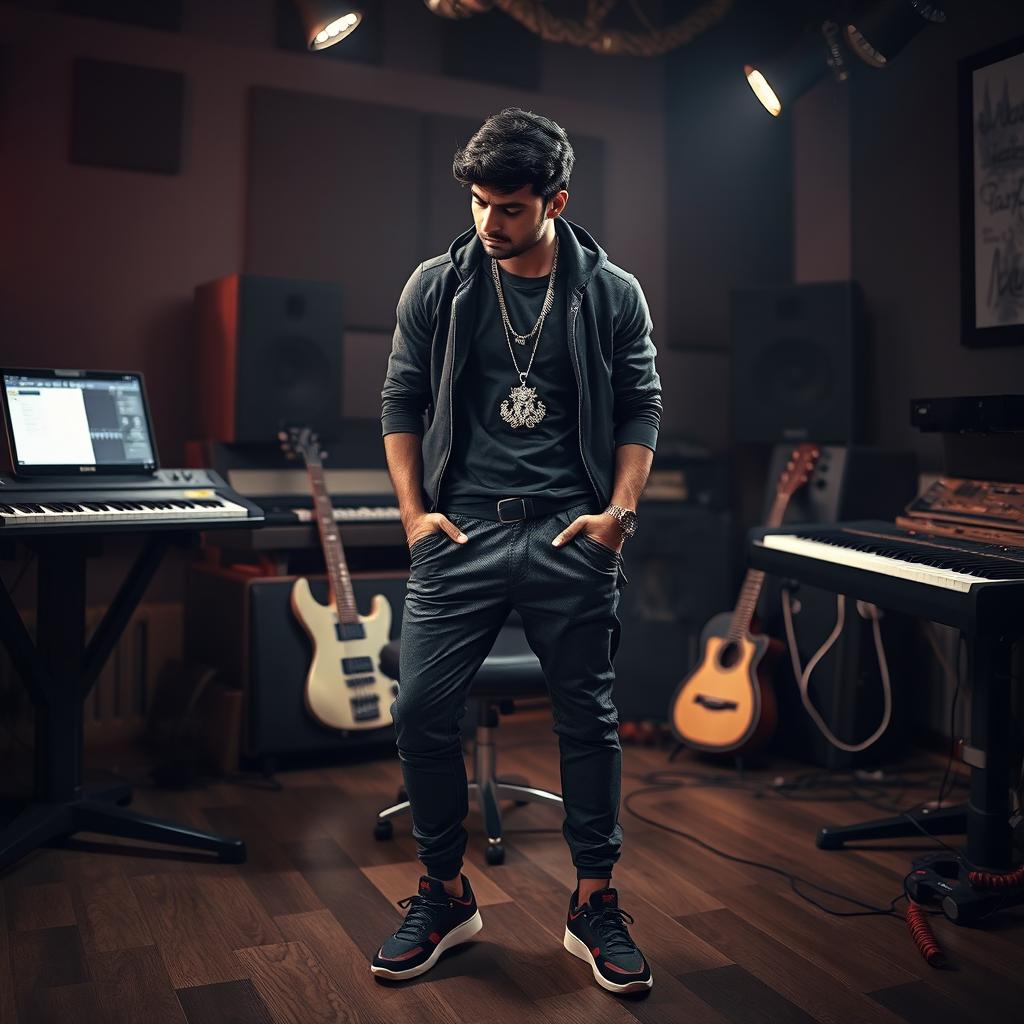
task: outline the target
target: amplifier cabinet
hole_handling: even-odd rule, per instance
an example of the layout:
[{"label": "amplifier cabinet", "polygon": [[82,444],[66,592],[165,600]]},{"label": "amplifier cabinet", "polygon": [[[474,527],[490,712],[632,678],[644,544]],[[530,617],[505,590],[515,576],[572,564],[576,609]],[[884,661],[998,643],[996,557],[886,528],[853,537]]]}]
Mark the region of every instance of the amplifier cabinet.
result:
[{"label": "amplifier cabinet", "polygon": [[[258,576],[228,568],[198,564],[189,568],[185,621],[185,653],[188,660],[216,667],[224,684],[244,691],[242,751],[247,758],[265,759],[283,755],[315,754],[346,749],[388,744],[393,748],[395,737],[393,724],[378,728],[341,732],[322,725],[305,707],[304,690],[312,654],[312,643],[291,610],[290,595],[296,576]],[[384,594],[392,608],[391,640],[400,634],[408,571],[374,573],[350,573],[359,612],[367,614],[373,594]],[[328,588],[325,576],[314,576],[309,578],[314,597],[326,604]]]},{"label": "amplifier cabinet", "polygon": [[679,683],[699,660],[701,631],[709,618],[735,604],[733,517],[729,510],[706,508],[681,501],[641,500],[638,509],[641,529],[623,545],[624,567],[630,582],[622,590],[618,614],[621,623],[620,642],[615,657],[614,699],[621,721],[644,720],[667,723],[671,699]]}]

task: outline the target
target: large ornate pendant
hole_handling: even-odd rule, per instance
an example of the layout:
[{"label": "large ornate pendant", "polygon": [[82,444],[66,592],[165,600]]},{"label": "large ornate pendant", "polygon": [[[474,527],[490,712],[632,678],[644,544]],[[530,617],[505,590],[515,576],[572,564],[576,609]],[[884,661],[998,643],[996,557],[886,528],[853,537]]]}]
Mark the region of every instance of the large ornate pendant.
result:
[{"label": "large ornate pendant", "polygon": [[546,408],[543,402],[537,398],[536,388],[527,387],[524,382],[511,388],[509,398],[502,402],[500,409],[502,419],[515,428],[524,426],[532,428],[543,419],[546,413]]}]

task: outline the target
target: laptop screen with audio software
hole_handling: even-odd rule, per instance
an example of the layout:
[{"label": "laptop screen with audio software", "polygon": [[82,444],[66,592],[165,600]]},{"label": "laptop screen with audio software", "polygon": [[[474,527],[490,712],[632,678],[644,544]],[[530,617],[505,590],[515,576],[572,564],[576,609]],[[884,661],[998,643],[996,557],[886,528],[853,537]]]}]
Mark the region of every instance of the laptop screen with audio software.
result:
[{"label": "laptop screen with audio software", "polygon": [[4,414],[14,472],[19,475],[37,475],[151,472],[157,468],[157,458],[141,373],[13,369],[1,371]]}]

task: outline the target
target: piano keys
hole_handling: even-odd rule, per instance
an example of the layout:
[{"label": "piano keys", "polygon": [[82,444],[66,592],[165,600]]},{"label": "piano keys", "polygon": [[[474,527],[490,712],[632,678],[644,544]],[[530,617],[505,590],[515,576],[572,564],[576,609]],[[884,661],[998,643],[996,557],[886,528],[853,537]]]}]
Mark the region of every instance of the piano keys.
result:
[{"label": "piano keys", "polygon": [[861,520],[830,524],[789,524],[774,529],[754,528],[748,532],[748,560],[751,567],[876,604],[970,631],[1000,629],[1024,614],[1024,546],[993,544],[958,538],[934,538],[881,520]]},{"label": "piano keys", "polygon": [[808,532],[792,527],[787,532],[768,534],[759,541],[766,547],[780,551],[954,591],[967,592],[976,585],[994,582],[1024,581],[1024,548],[948,538],[923,537],[911,531],[881,522],[873,529],[841,524]]},{"label": "piano keys", "polygon": [[[335,522],[344,523],[377,522],[401,522],[401,514],[397,505],[360,505],[355,507],[333,505],[332,516]],[[279,516],[290,515],[295,521],[303,523],[312,523],[316,520],[312,508],[301,507],[274,510]]]},{"label": "piano keys", "polygon": [[[254,525],[263,523],[263,514],[260,508],[228,487],[216,473],[206,470],[158,470],[151,476],[105,476],[81,479],[63,477],[20,479],[0,475],[0,534],[14,536],[39,531],[85,532],[111,530],[135,530],[155,528],[205,529],[223,525]],[[181,486],[182,472],[188,472],[189,486]]]}]

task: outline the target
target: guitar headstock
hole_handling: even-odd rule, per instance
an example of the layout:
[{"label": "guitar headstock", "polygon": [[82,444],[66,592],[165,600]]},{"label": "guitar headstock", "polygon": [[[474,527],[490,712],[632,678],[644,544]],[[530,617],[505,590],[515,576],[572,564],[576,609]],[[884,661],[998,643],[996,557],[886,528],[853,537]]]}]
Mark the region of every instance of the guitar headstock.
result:
[{"label": "guitar headstock", "polygon": [[791,454],[785,468],[780,475],[777,485],[777,496],[788,498],[806,483],[820,455],[820,449],[814,443],[805,443],[797,446]]},{"label": "guitar headstock", "polygon": [[289,459],[302,458],[306,465],[319,466],[329,454],[321,449],[317,432],[307,426],[294,425],[278,432],[282,450]]}]

